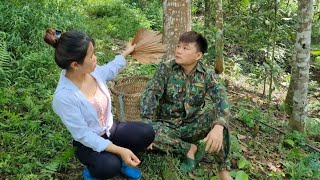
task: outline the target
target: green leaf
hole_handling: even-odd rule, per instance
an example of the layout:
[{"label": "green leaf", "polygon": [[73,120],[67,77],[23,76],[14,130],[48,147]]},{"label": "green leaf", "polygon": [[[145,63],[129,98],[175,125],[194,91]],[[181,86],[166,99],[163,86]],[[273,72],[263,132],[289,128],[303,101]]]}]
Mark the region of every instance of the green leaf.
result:
[{"label": "green leaf", "polygon": [[242,0],[242,3],[245,5],[247,5],[251,2],[248,0]]},{"label": "green leaf", "polygon": [[279,89],[280,85],[278,80],[274,75],[272,78],[275,86],[277,90]]},{"label": "green leaf", "polygon": [[246,169],[250,167],[251,163],[244,158],[242,157],[238,162],[238,168],[241,169]]},{"label": "green leaf", "polygon": [[238,137],[236,137],[233,135],[230,136],[231,143],[231,147],[230,148],[231,152],[241,152],[241,149],[240,144],[237,138]]},{"label": "green leaf", "polygon": [[311,51],[312,56],[313,55],[318,56],[320,55],[320,50],[315,50],[317,51]]},{"label": "green leaf", "polygon": [[266,20],[265,19],[265,24],[268,25],[272,24],[269,22],[271,21]]},{"label": "green leaf", "polygon": [[213,176],[209,179],[212,180],[218,180],[217,176]]},{"label": "green leaf", "polygon": [[265,70],[270,70],[271,68],[267,63],[263,62],[263,66],[267,69]]},{"label": "green leaf", "polygon": [[248,175],[243,171],[241,170],[237,172],[235,180],[248,180],[249,179]]},{"label": "green leaf", "polygon": [[320,56],[318,56],[316,57],[316,61],[320,66]]},{"label": "green leaf", "polygon": [[285,139],[284,142],[286,144],[292,147],[294,147],[295,144],[293,140],[289,139]]}]

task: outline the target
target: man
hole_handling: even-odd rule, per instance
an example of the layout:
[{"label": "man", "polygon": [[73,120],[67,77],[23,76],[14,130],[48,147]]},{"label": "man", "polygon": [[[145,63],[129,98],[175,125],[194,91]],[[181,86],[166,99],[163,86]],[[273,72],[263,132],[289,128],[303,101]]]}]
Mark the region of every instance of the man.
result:
[{"label": "man", "polygon": [[222,179],[232,179],[227,170],[226,159],[229,152],[229,133],[227,124],[227,120],[231,117],[225,89],[218,77],[213,71],[206,68],[200,61],[208,46],[207,41],[203,36],[193,31],[189,31],[181,35],[175,51],[175,60],[164,62],[160,64],[153,78],[149,83],[144,92],[141,102],[141,116],[145,119],[147,119],[156,131],[156,136],[154,142],[149,148],[178,154],[182,154],[185,158],[180,167],[181,171],[186,173],[192,171],[195,167],[203,158],[205,152],[214,153],[219,166],[219,172],[218,176]]}]

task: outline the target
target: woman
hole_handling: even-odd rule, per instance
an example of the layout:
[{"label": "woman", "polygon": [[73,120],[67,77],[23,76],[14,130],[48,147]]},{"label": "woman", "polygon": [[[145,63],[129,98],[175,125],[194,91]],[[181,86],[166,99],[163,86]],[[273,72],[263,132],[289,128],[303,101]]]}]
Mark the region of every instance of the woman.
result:
[{"label": "woman", "polygon": [[126,65],[125,57],[133,52],[135,45],[128,44],[126,49],[121,55],[117,55],[114,60],[102,66],[97,65],[94,40],[82,32],[70,31],[59,35],[54,29],[48,29],[43,39],[55,49],[55,61],[58,66],[63,69],[55,92],[52,105],[55,112],[60,118],[71,134],[74,139],[73,144],[76,149],[76,156],[86,167],[83,171],[84,179],[100,179],[111,178],[120,173],[129,178],[134,179],[140,179],[141,173],[136,166],[141,162],[135,154],[144,150],[151,144],[154,139],[154,131],[151,126],[142,122],[119,122],[113,119],[111,111],[111,95],[105,82],[114,78],[120,69]]}]

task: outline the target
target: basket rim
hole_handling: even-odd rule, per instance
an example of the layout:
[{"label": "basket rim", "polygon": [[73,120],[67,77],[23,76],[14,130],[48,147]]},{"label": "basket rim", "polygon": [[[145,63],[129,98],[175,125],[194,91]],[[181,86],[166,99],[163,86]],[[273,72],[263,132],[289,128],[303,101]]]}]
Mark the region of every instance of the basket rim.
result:
[{"label": "basket rim", "polygon": [[123,83],[134,80],[142,80],[146,82],[146,83],[151,79],[145,76],[133,76],[131,77],[126,77],[119,79],[115,81],[114,80],[112,84],[111,82],[110,89],[110,91],[116,95],[118,95],[116,96],[122,95],[126,97],[135,97],[140,96],[141,93],[143,93],[143,92],[139,93],[131,94],[120,92],[116,90],[115,91],[115,86],[120,83]]}]

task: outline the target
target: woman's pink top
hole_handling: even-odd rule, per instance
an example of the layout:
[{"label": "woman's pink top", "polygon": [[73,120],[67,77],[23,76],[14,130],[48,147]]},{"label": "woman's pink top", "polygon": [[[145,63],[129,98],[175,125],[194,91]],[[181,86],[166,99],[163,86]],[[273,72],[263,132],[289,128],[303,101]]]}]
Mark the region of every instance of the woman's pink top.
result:
[{"label": "woman's pink top", "polygon": [[89,99],[89,102],[93,105],[97,112],[99,121],[101,127],[105,127],[106,126],[107,118],[107,106],[108,98],[101,90],[99,86],[100,85],[97,85],[97,89],[93,97]]}]

